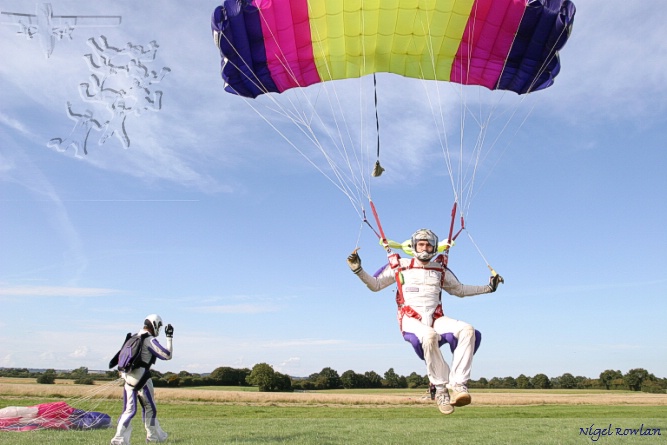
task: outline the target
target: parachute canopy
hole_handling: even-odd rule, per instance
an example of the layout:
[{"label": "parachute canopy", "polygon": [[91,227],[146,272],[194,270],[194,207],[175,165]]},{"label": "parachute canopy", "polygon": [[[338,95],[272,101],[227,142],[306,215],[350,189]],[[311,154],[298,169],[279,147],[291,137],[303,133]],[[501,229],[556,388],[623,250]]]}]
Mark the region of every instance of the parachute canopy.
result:
[{"label": "parachute canopy", "polygon": [[83,430],[107,428],[111,426],[111,417],[104,413],[76,409],[64,402],[50,402],[27,407],[19,407],[11,406],[0,409],[0,431],[28,431],[40,429],[72,429]]},{"label": "parachute canopy", "polygon": [[222,57],[222,75],[228,92],[252,98],[268,92],[279,92],[331,80],[359,77],[376,72],[387,72],[420,79],[449,81],[467,85],[480,85],[492,90],[507,90],[522,94],[549,87],[560,70],[558,52],[569,38],[576,6],[569,0],[256,0],[225,0],[212,14],[212,32]]}]

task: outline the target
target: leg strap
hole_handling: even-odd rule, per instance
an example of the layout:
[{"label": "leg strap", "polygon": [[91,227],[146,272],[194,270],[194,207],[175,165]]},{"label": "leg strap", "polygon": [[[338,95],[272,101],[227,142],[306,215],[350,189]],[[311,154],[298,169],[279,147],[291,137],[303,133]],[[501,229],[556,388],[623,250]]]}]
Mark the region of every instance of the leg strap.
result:
[{"label": "leg strap", "polygon": [[[410,343],[421,360],[424,360],[424,355],[423,348],[419,340],[415,334],[408,332],[404,332],[403,335],[404,340]],[[452,333],[445,333],[440,336],[439,345],[441,348],[445,343],[449,344],[450,350],[453,353],[459,343]],[[475,354],[480,345],[482,336],[478,330],[475,330],[475,338],[474,352]]]}]

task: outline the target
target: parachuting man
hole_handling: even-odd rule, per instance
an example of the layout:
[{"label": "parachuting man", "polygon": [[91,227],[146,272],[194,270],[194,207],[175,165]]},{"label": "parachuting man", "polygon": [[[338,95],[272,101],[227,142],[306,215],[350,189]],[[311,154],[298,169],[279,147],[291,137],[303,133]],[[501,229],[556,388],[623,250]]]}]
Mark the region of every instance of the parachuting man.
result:
[{"label": "parachuting man", "polygon": [[[174,328],[169,324],[165,327],[165,334],[167,338],[166,347],[162,346],[157,340],[163,323],[161,317],[155,313],[146,317],[143,328],[137,334],[141,340],[139,355],[131,370],[121,371],[121,377],[125,380],[123,395],[124,410],[119,419],[116,434],[111,441],[111,445],[129,445],[131,436],[132,428],[131,422],[137,411],[137,400],[141,404],[147,437],[146,442],[165,442],[169,435],[161,428],[157,418],[157,411],[154,394],[154,389],[151,377],[150,368],[158,359],[168,360],[172,359],[173,344],[172,346]],[[111,362],[110,367],[121,365],[118,360],[121,350]],[[126,344],[130,337],[129,333]]]},{"label": "parachuting man", "polygon": [[[361,261],[356,248],[347,259],[349,267],[371,291],[376,292],[396,283],[398,287],[397,296],[399,327],[405,339],[411,343],[420,357],[425,361],[429,381],[437,388],[435,397],[439,410],[444,414],[451,414],[456,406],[466,406],[472,401],[466,385],[470,377],[473,356],[481,337],[470,324],[447,316],[443,311],[441,301],[441,291],[445,290],[448,294],[463,297],[495,292],[498,286],[503,280],[501,276],[494,273],[491,277],[488,285],[463,285],[446,265],[443,256],[439,256],[433,261],[438,249],[438,238],[430,229],[421,229],[412,234],[411,243],[413,258],[398,258],[378,271],[375,275],[371,275],[362,268]],[[453,350],[451,369],[445,362],[440,347],[444,342],[448,342]]]}]

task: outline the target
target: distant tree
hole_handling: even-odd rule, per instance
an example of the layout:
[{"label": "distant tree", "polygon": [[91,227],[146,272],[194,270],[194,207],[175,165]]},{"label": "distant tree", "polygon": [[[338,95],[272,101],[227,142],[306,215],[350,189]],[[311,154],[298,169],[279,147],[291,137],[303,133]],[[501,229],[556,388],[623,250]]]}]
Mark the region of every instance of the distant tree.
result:
[{"label": "distant tree", "polygon": [[169,373],[169,375],[164,377],[163,379],[167,382],[167,386],[172,387],[176,387],[180,386],[181,379],[178,375],[173,373]]},{"label": "distant tree", "polygon": [[523,374],[520,374],[516,379],[517,388],[520,389],[529,389],[533,388],[532,384],[529,378]]},{"label": "distant tree", "polygon": [[613,380],[623,378],[621,371],[610,370],[606,370],[601,373],[599,377],[600,381],[604,386],[607,390],[611,389]]},{"label": "distant tree", "polygon": [[[579,389],[584,389],[588,387],[585,385],[592,385],[594,384],[591,380],[586,377],[582,376],[576,376],[575,379],[576,385],[575,387]],[[590,387],[592,386],[587,386]]]},{"label": "distant tree", "polygon": [[254,366],[250,374],[246,378],[247,383],[254,386],[258,386],[260,391],[264,392],[271,391],[275,372],[271,366],[265,363],[259,363]]},{"label": "distant tree", "polygon": [[329,367],[327,367],[322,369],[318,376],[317,381],[324,387],[321,389],[337,389],[342,387],[341,379],[337,371]]},{"label": "distant tree", "polygon": [[380,388],[382,385],[382,379],[380,375],[373,371],[368,371],[364,373],[365,383],[366,383],[365,387],[372,388]]},{"label": "distant tree", "polygon": [[409,388],[417,388],[421,387],[428,386],[428,380],[427,376],[426,378],[422,376],[415,372],[412,372],[406,379],[408,389]]},{"label": "distant tree", "polygon": [[642,382],[641,389],[642,392],[665,394],[665,389],[661,385],[657,379],[651,379],[650,377]]},{"label": "distant tree", "polygon": [[399,386],[399,377],[395,372],[393,368],[388,368],[390,369],[386,371],[384,375],[384,385],[390,388],[398,388]]},{"label": "distant tree", "polygon": [[75,384],[94,385],[94,379],[89,376],[89,371],[87,367],[81,367],[74,370],[70,373],[70,378],[74,378],[73,383]]},{"label": "distant tree", "polygon": [[547,389],[551,388],[551,382],[549,378],[544,374],[536,374],[531,380],[531,382],[534,388],[541,389]]},{"label": "distant tree", "polygon": [[515,378],[510,376],[509,376],[502,379],[502,387],[505,388],[513,389],[517,387],[517,383]]},{"label": "distant tree", "polygon": [[577,388],[582,389],[599,389],[604,388],[600,380],[598,379],[592,379],[585,377],[581,376],[577,376]]},{"label": "distant tree", "polygon": [[74,379],[84,378],[88,376],[89,371],[87,367],[80,367],[70,372],[70,377]]},{"label": "distant tree", "polygon": [[363,383],[363,376],[356,373],[352,370],[346,370],[340,377],[343,388],[348,389],[358,388],[362,387]]},{"label": "distant tree", "polygon": [[577,387],[577,381],[575,377],[571,374],[569,373],[564,373],[559,379],[559,384],[560,388],[567,389],[573,389]]},{"label": "distant tree", "polygon": [[46,371],[39,375],[39,376],[36,381],[41,384],[54,384],[55,382],[56,377],[56,373],[54,369],[47,369]]},{"label": "distant tree", "polygon": [[[632,369],[622,378],[630,390],[635,391],[640,391],[642,384],[650,375],[645,369],[639,368]],[[655,377],[652,378],[655,379]]]},{"label": "distant tree", "polygon": [[503,387],[503,383],[501,379],[497,377],[493,377],[488,383],[488,388],[492,388],[496,389],[501,388]]},{"label": "distant tree", "polygon": [[181,387],[189,387],[194,386],[195,382],[195,378],[187,375],[182,377],[181,377],[179,372],[179,380],[180,378],[179,385]]},{"label": "distant tree", "polygon": [[1,370],[0,375],[0,376],[9,377],[20,377],[18,378],[30,377],[31,375],[30,371],[26,368],[6,368]]},{"label": "distant tree", "polygon": [[246,368],[239,369],[228,367],[218,367],[209,376],[217,385],[230,386],[243,386],[247,384],[246,377],[250,374],[250,370]]},{"label": "distant tree", "polygon": [[301,390],[305,391],[312,390],[316,389],[314,383],[308,379],[300,379],[292,382],[292,386],[293,390]]},{"label": "distant tree", "polygon": [[274,378],[272,384],[272,391],[292,391],[292,383],[291,379],[288,375],[282,374],[278,372],[274,372]]}]

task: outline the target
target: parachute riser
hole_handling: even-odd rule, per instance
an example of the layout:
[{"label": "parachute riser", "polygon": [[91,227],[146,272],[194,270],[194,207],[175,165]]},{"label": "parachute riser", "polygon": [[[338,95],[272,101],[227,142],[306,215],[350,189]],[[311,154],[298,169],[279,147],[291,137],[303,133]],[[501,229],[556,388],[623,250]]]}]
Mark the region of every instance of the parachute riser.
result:
[{"label": "parachute riser", "polygon": [[[375,229],[367,219],[365,210],[363,210],[363,220],[375,234],[378,238],[382,246],[386,251],[388,255],[392,255],[392,248],[400,249],[409,255],[413,255],[412,247],[409,240],[402,243],[387,239],[381,224],[377,210],[371,199],[369,203],[379,230]],[[436,250],[446,256],[460,234],[465,229],[464,216],[460,218],[461,227],[455,234],[453,233],[456,213],[457,204],[455,201],[452,211],[452,217],[448,239],[446,242],[441,242],[436,246]]]}]

